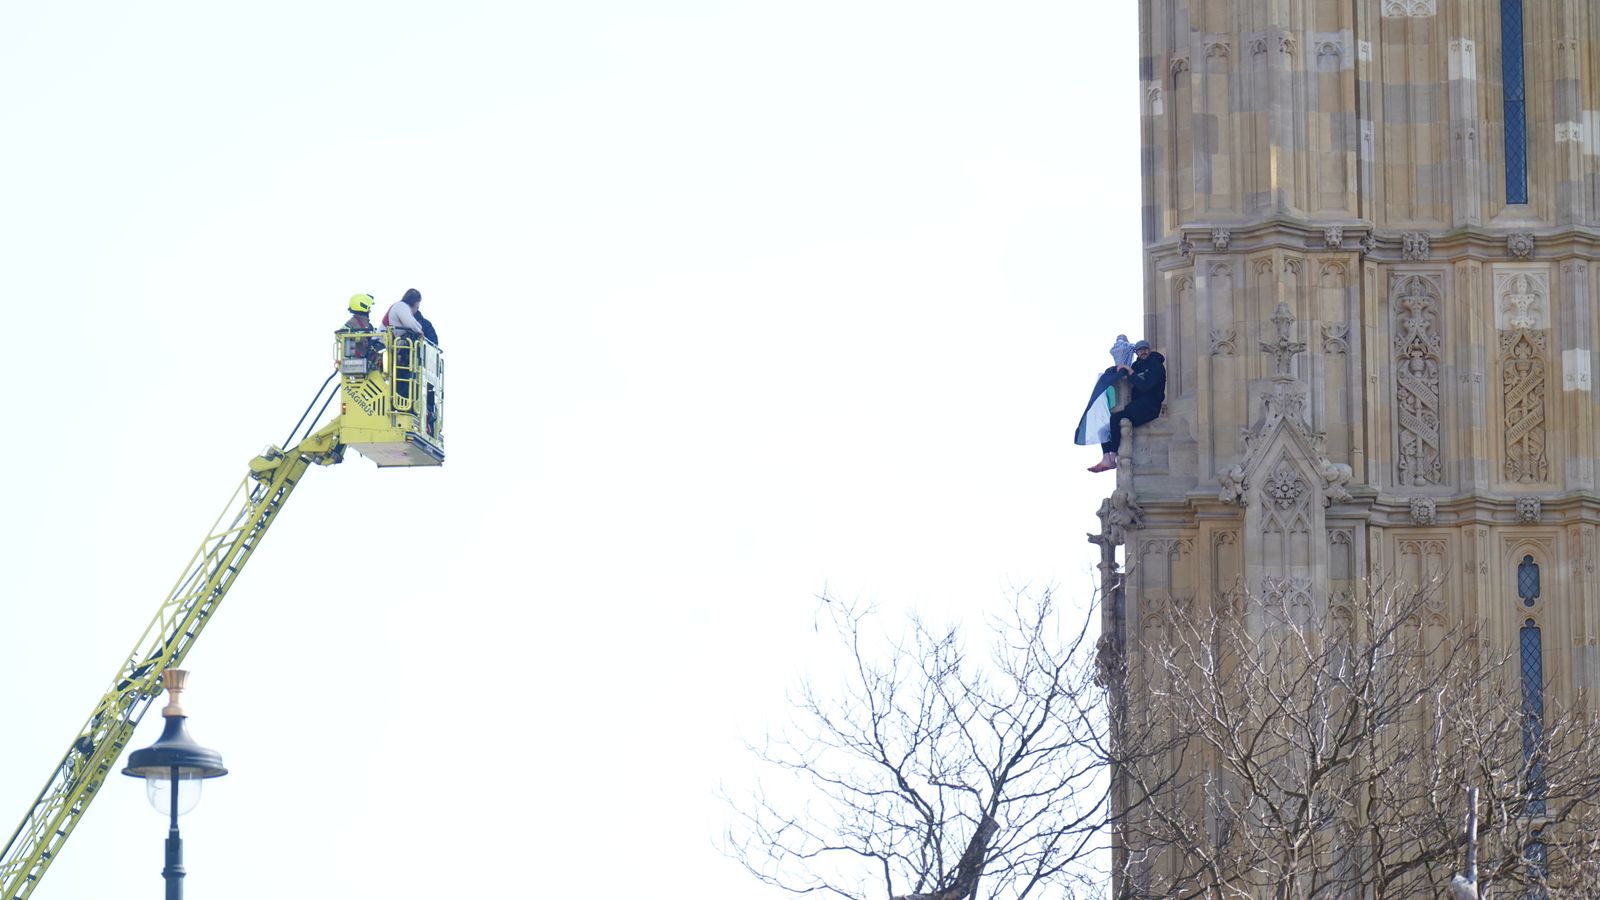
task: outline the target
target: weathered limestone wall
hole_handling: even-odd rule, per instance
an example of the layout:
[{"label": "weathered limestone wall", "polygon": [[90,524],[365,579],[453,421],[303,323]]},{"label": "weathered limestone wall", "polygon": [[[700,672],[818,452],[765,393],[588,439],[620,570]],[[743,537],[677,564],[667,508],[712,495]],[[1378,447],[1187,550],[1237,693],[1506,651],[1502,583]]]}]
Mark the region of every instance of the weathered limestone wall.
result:
[{"label": "weathered limestone wall", "polygon": [[[1600,624],[1593,578],[1600,496],[1596,488],[1596,403],[1592,384],[1600,268],[1600,13],[1585,0],[1528,3],[1523,19],[1528,203],[1508,204],[1500,6],[1493,0],[1142,0],[1147,272],[1146,333],[1170,360],[1167,412],[1133,439],[1131,492],[1146,514],[1129,547],[1128,628],[1138,629],[1141,607],[1184,592],[1213,596],[1233,586],[1342,582],[1402,571],[1448,581],[1442,620],[1488,619],[1498,639],[1511,641],[1530,611],[1513,601],[1516,562],[1532,554],[1550,585],[1532,614],[1549,633],[1547,671],[1566,688],[1600,689]],[[1255,502],[1263,490],[1316,499],[1302,514],[1280,521]],[[1309,537],[1271,543],[1263,527]]]},{"label": "weathered limestone wall", "polygon": [[[1327,615],[1371,580],[1439,585],[1420,628],[1439,632],[1459,622],[1482,622],[1494,646],[1512,650],[1527,620],[1543,629],[1544,672],[1554,693],[1600,692],[1600,501],[1594,352],[1600,336],[1600,7],[1589,0],[1528,0],[1522,22],[1527,203],[1508,203],[1507,90],[1499,0],[1141,0],[1147,335],[1169,360],[1168,401],[1163,417],[1134,433],[1112,506],[1124,510],[1126,584],[1108,621],[1136,666],[1142,632],[1174,605],[1204,614],[1236,592],[1279,593]],[[1531,603],[1518,597],[1517,568],[1525,559],[1540,567],[1541,592]]]}]

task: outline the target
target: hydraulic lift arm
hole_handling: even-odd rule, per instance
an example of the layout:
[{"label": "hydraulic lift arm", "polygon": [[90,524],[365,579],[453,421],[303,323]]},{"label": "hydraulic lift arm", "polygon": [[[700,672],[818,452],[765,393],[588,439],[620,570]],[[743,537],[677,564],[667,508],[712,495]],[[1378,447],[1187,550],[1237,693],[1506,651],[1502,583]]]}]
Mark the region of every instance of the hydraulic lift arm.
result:
[{"label": "hydraulic lift arm", "polygon": [[27,898],[111,772],[140,720],[161,691],[161,672],[179,666],[307,469],[313,464],[328,465],[342,461],[337,420],[287,452],[270,451],[250,463],[251,470],[198,549],[85,722],[0,856],[0,899]]},{"label": "hydraulic lift arm", "polygon": [[308,468],[340,463],[347,447],[355,448],[381,466],[435,466],[443,463],[443,361],[435,344],[391,332],[389,359],[351,352],[366,332],[339,332],[335,355],[341,401],[341,415],[285,452],[274,447],[251,461],[248,473],[94,707],[0,854],[0,900],[28,899],[97,794],[143,716],[162,691],[162,672],[180,665]]}]

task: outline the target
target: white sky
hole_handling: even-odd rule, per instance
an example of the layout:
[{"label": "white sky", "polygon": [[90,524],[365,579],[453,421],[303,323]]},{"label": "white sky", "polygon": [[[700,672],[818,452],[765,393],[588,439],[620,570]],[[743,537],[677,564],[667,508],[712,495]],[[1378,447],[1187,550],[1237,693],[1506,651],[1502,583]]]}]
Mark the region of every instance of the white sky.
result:
[{"label": "white sky", "polygon": [[[0,830],[11,831],[258,450],[282,439],[328,371],[331,336],[351,292],[371,291],[385,304],[415,285],[448,353],[448,462],[442,470],[378,470],[361,457],[309,475],[189,659],[191,732],[232,768],[183,823],[192,898],[770,897],[713,846],[728,817],[716,791],[752,777],[743,742],[786,718],[784,691],[825,652],[813,625],[818,591],[978,621],[1020,584],[1087,593],[1094,509],[1111,484],[1071,433],[1112,337],[1141,329],[1136,3],[676,2],[11,3],[0,21],[0,298],[5,314],[5,502],[0,529]],[[164,826],[136,781],[110,781],[38,891],[37,900],[158,894]],[[147,746],[160,732],[152,712],[131,746]]]}]

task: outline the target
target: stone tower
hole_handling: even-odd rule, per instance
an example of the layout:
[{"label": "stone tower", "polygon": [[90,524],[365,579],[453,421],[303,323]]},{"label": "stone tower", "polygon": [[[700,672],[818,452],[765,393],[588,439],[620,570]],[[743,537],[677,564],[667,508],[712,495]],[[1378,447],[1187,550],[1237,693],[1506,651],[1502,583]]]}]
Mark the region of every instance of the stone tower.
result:
[{"label": "stone tower", "polygon": [[[1107,514],[1104,544],[1122,543],[1127,582],[1107,606],[1107,632],[1135,652],[1145,628],[1175,604],[1203,610],[1229,591],[1275,595],[1323,614],[1377,574],[1437,585],[1423,628],[1481,621],[1487,643],[1534,652],[1552,693],[1600,692],[1600,624],[1596,404],[1591,382],[1600,255],[1600,6],[1589,0],[1164,0],[1140,0],[1146,335],[1168,359],[1167,408],[1158,420],[1134,431]],[[1518,574],[1538,566],[1534,597],[1519,595]]]}]

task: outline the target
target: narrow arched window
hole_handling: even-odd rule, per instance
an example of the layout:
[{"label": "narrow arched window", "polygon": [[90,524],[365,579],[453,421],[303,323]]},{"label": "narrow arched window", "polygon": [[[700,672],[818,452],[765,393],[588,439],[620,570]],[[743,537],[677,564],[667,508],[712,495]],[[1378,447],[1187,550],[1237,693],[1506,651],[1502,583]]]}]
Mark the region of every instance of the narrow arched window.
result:
[{"label": "narrow arched window", "polygon": [[1527,555],[1517,568],[1517,581],[1518,595],[1522,599],[1524,606],[1531,608],[1540,595],[1540,574],[1539,567],[1533,560],[1532,555]]},{"label": "narrow arched window", "polygon": [[1523,0],[1501,0],[1501,53],[1504,121],[1504,146],[1506,189],[1506,203],[1511,204],[1526,204],[1528,200],[1527,179],[1526,103],[1523,52]]},{"label": "narrow arched window", "polygon": [[1528,811],[1534,815],[1545,812],[1545,785],[1542,775],[1543,693],[1542,652],[1542,635],[1539,627],[1532,618],[1525,620],[1520,632],[1520,654],[1522,685],[1522,732],[1526,774],[1526,786],[1529,799]]},{"label": "narrow arched window", "polygon": [[1549,855],[1542,829],[1536,829],[1524,850],[1523,854],[1528,880],[1533,886],[1523,893],[1524,900],[1546,900],[1549,895],[1544,886],[1544,880],[1549,876]]}]

